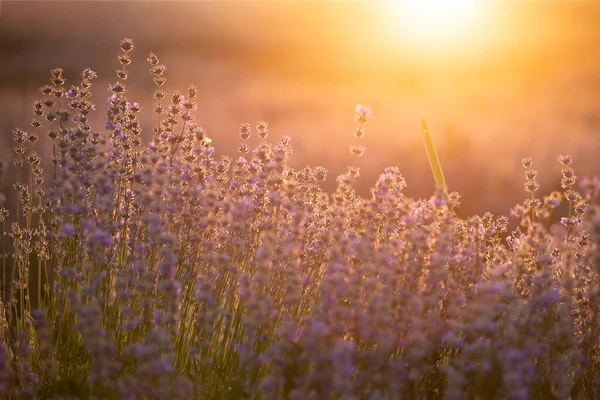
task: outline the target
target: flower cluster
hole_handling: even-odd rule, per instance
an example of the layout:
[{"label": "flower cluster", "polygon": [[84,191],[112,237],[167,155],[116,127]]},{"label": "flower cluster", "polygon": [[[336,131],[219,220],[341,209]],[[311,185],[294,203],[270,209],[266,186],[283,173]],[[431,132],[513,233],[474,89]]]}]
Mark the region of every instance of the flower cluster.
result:
[{"label": "flower cluster", "polygon": [[[291,168],[288,163],[292,150],[290,137],[271,143],[267,122],[239,125],[238,158],[217,157],[211,140],[195,119],[197,88],[166,95],[165,67],[153,53],[147,58],[154,83],[152,135],[146,144],[140,120],[141,105],[128,99],[126,83],[134,41],[122,41],[116,82],[110,86],[104,129],[96,131],[87,122],[95,109],[90,89],[96,73],[86,68],[78,85],[65,89],[64,71],[56,68],[35,107],[30,130],[14,129],[14,191],[9,193],[7,166],[0,165],[1,284],[0,311],[0,397],[10,399],[466,399],[591,399],[600,397],[600,230],[599,179],[582,179],[578,188],[569,156],[562,156],[562,190],[541,198],[532,159],[524,159],[527,199],[512,210],[517,223],[492,213],[464,218],[457,214],[459,195],[439,188],[427,199],[411,199],[403,193],[407,184],[398,167],[385,168],[368,197],[359,196],[352,187],[359,174],[357,165],[339,177],[333,194],[321,189],[328,172],[322,167]],[[370,107],[357,105],[354,156],[361,156],[364,125],[371,119]],[[36,149],[39,145],[53,148],[48,174]]]}]

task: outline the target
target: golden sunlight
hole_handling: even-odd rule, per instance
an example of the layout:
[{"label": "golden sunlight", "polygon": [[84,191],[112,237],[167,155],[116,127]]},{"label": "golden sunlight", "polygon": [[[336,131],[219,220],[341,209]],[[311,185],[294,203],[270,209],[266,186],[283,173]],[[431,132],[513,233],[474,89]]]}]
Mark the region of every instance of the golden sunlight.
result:
[{"label": "golden sunlight", "polygon": [[397,0],[386,3],[390,8],[390,17],[396,19],[395,25],[404,39],[412,42],[444,45],[452,41],[462,40],[474,33],[476,23],[481,11],[482,0]]}]

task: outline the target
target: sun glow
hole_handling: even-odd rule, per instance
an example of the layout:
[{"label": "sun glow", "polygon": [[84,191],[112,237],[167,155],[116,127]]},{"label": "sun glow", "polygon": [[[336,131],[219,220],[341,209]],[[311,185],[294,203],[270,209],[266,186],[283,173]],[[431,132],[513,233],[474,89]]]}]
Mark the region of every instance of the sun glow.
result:
[{"label": "sun glow", "polygon": [[391,7],[391,12],[396,21],[394,25],[400,32],[402,39],[421,44],[433,43],[440,44],[446,44],[450,41],[462,40],[471,35],[475,35],[475,26],[480,14],[482,0],[398,0],[388,3]]}]

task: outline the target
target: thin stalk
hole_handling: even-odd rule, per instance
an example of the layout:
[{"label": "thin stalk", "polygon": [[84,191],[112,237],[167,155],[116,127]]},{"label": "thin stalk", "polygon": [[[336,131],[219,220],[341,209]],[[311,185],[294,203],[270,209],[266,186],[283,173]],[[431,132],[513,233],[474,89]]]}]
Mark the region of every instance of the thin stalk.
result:
[{"label": "thin stalk", "polygon": [[171,163],[174,156],[177,151],[180,144],[183,139],[183,134],[184,136],[186,125],[187,127],[187,122],[184,122],[180,135],[177,141],[172,148],[172,151],[169,160]]},{"label": "thin stalk", "polygon": [[429,131],[426,121],[423,118],[421,121],[421,126],[423,130],[424,136],[424,143],[430,166],[437,186],[443,188],[445,198],[447,199],[447,187],[444,176],[433,139]]},{"label": "thin stalk", "polygon": [[2,290],[3,300],[5,303],[8,298],[7,296],[8,292],[7,279],[6,281],[7,275],[7,269],[6,256],[5,258],[6,252],[6,235],[3,233],[6,233],[6,223],[3,219],[2,224],[2,231],[3,235],[2,244]]}]

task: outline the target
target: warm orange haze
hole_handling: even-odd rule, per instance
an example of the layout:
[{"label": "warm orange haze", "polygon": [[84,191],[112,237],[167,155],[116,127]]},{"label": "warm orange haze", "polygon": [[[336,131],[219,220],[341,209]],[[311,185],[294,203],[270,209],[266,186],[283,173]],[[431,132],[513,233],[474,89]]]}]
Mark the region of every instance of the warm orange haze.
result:
[{"label": "warm orange haze", "polygon": [[0,399],[211,400],[433,399],[600,400],[600,2],[432,0],[338,2],[334,1],[20,1],[2,1],[0,24]]},{"label": "warm orange haze", "polygon": [[[61,65],[71,85],[82,67],[94,66],[105,88],[115,68],[106,61],[113,58],[114,44],[123,37],[134,37],[138,45],[131,67],[136,73],[130,82],[130,90],[140,102],[151,96],[151,81],[144,61],[146,52],[155,51],[167,66],[167,91],[184,90],[190,82],[199,86],[199,122],[209,133],[220,153],[235,154],[235,135],[240,122],[269,121],[274,136],[291,135],[295,144],[294,165],[323,165],[330,170],[327,186],[352,162],[347,147],[352,144],[352,109],[357,102],[372,106],[373,117],[363,143],[366,148],[357,185],[365,195],[383,168],[396,164],[408,180],[407,192],[415,196],[428,196],[433,184],[422,143],[419,120],[424,117],[430,125],[449,187],[463,195],[461,212],[505,211],[523,196],[518,160],[529,154],[545,167],[539,177],[546,191],[557,187],[559,179],[554,161],[559,153],[571,152],[581,174],[598,174],[596,155],[599,149],[600,107],[596,99],[600,88],[598,51],[600,6],[597,2],[451,1],[405,1],[353,2],[93,2],[3,1],[0,17],[0,100],[4,108],[0,124],[7,138],[16,122],[26,120],[35,89],[45,82],[48,69]],[[11,153],[8,145],[1,149],[0,156],[7,160]],[[151,109],[145,108],[142,121],[149,121]],[[105,100],[97,93],[95,100],[100,106]]]}]

